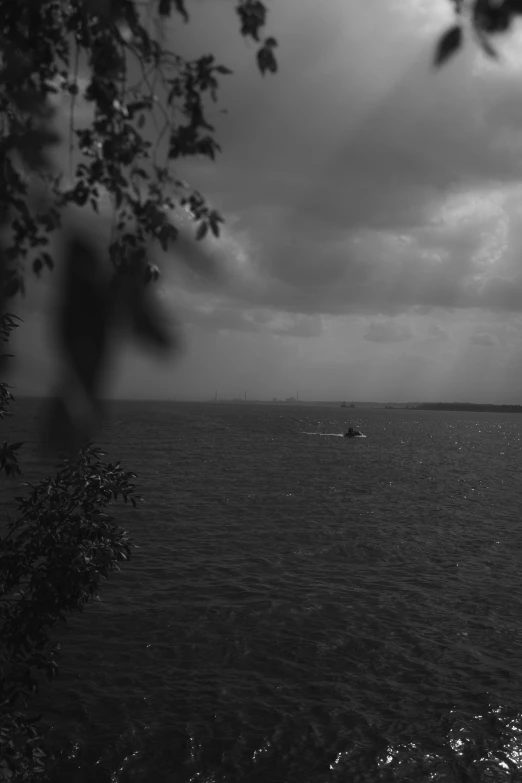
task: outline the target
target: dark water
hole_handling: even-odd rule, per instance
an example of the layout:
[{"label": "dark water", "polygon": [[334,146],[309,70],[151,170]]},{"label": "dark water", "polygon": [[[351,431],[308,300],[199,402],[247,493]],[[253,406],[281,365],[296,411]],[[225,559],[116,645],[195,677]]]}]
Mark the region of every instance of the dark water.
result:
[{"label": "dark water", "polygon": [[[128,783],[259,781],[268,783],[346,781],[519,781],[522,753],[522,530],[519,513],[522,499],[521,417],[510,415],[292,407],[127,403],[116,405],[101,439],[111,455],[138,473],[145,502],[138,512],[125,509],[119,517],[139,546],[130,565],[103,587],[102,598],[63,633],[61,677],[41,695],[47,722],[58,745],[71,747],[60,779]],[[368,434],[367,440],[335,437],[349,423]]]}]

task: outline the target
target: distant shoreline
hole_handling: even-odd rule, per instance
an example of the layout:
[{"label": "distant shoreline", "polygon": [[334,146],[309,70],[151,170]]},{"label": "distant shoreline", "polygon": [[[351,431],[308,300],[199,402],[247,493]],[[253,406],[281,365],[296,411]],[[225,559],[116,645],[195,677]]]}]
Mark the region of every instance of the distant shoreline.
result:
[{"label": "distant shoreline", "polygon": [[[215,406],[226,405],[236,405],[241,406],[256,405],[286,407],[321,407],[338,408],[345,411],[347,415],[356,415],[356,411],[372,409],[377,410],[443,411],[510,413],[522,413],[522,405],[460,402],[389,402],[355,401],[352,408],[351,403],[344,406],[338,401],[303,400],[289,399],[285,400],[233,399],[222,399],[218,401],[213,400],[181,399],[176,400],[163,398],[104,398],[103,403],[110,405],[114,403],[148,403],[198,404]],[[28,395],[17,395],[16,402],[33,400],[41,403],[46,401],[46,397],[35,397]]]},{"label": "distant shoreline", "polygon": [[416,406],[416,410],[453,411],[491,412],[508,413],[522,413],[522,405],[509,405],[487,404],[461,403],[421,403]]},{"label": "distant shoreline", "polygon": [[365,402],[361,401],[355,402],[353,406],[342,406],[338,401],[278,400],[235,400],[222,400],[218,402],[210,401],[206,404],[221,405],[225,404],[232,405],[271,405],[281,407],[320,407],[339,408],[345,411],[347,415],[355,415],[357,411],[366,409],[381,410],[440,411],[456,411],[511,413],[522,413],[522,405],[458,402],[398,403]]}]

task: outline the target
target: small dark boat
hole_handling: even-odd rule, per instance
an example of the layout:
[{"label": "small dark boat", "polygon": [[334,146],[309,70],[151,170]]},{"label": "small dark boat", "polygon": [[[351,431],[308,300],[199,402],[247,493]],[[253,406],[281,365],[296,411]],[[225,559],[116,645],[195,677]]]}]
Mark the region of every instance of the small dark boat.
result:
[{"label": "small dark boat", "polygon": [[360,432],[350,427],[346,433],[345,432],[344,437],[365,437]]}]

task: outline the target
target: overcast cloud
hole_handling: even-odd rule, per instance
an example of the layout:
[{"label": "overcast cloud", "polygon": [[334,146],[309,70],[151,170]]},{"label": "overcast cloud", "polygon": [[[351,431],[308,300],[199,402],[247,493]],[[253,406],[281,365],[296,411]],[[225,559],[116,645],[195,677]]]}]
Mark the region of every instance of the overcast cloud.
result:
[{"label": "overcast cloud", "polygon": [[[214,116],[224,152],[217,163],[187,163],[181,172],[209,195],[228,220],[220,240],[210,239],[190,250],[188,267],[165,258],[162,297],[186,326],[186,354],[182,360],[163,367],[129,353],[115,376],[113,393],[133,396],[210,396],[217,386],[224,396],[248,387],[252,396],[287,396],[299,385],[304,396],[319,398],[485,399],[513,402],[522,392],[522,60],[516,56],[520,30],[503,46],[504,58],[492,66],[470,41],[455,60],[438,73],[431,68],[434,43],[451,19],[449,0],[413,3],[406,0],[331,0],[321,9],[315,0],[272,0],[269,26],[280,42],[278,76],[261,79],[253,63],[253,50],[237,35],[230,3],[195,2],[191,25],[183,30],[188,51],[213,51],[236,72],[225,80],[222,101],[229,114]],[[45,383],[41,367],[36,378],[29,365],[20,367],[19,383],[24,391]],[[222,272],[219,280],[208,274],[209,260]],[[174,38],[181,23],[165,34]]]}]

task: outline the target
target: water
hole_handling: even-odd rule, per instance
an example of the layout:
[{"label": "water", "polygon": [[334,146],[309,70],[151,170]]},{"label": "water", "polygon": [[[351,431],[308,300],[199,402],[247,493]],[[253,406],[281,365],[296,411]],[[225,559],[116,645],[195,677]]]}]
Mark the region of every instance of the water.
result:
[{"label": "water", "polygon": [[[117,403],[100,438],[110,454],[138,473],[145,502],[139,511],[123,508],[119,518],[139,545],[130,564],[103,587],[101,602],[94,604],[63,633],[61,677],[41,694],[46,723],[57,746],[69,749],[55,780],[130,783],[253,781],[268,783],[356,781],[503,781],[519,779],[521,761],[522,637],[521,418],[511,415],[243,405]],[[369,437],[349,440],[338,437],[349,423]],[[34,431],[35,416],[26,416],[28,432]],[[37,466],[28,456],[28,473]]]}]

